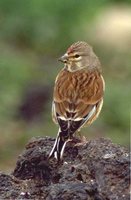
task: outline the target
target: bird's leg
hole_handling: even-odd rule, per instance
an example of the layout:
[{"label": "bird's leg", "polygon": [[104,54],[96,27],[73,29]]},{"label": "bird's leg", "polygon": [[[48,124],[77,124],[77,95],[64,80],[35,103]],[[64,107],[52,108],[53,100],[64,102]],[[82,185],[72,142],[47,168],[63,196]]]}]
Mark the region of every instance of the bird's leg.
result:
[{"label": "bird's leg", "polygon": [[78,129],[76,133],[81,141],[84,142],[86,141],[86,137],[82,135],[81,129]]},{"label": "bird's leg", "polygon": [[86,143],[87,141],[86,137],[82,135],[80,128],[79,130],[76,130],[78,131],[74,134],[77,134],[80,140],[80,142],[79,142],[74,146],[79,146],[84,144],[82,143]]},{"label": "bird's leg", "polygon": [[76,133],[80,139],[81,141],[83,138],[82,134],[81,129],[78,129]]}]

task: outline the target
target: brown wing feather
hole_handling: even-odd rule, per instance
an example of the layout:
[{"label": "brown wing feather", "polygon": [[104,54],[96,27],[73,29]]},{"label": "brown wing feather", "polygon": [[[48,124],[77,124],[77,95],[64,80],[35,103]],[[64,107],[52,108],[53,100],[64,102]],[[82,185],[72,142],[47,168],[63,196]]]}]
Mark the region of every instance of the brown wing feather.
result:
[{"label": "brown wing feather", "polygon": [[67,112],[74,112],[76,113],[74,117],[76,118],[79,117],[83,117],[89,113],[94,105],[99,103],[102,99],[103,98],[104,84],[103,79],[99,71],[87,72],[89,71],[83,70],[74,72],[70,72],[64,69],[58,75],[56,81],[54,90],[54,94],[55,112],[57,112],[60,116],[67,117]]}]

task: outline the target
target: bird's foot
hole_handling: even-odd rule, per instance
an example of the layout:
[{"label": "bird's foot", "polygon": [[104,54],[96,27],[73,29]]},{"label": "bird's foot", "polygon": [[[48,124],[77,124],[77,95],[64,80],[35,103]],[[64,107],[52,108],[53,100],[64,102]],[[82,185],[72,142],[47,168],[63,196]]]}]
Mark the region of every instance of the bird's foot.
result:
[{"label": "bird's foot", "polygon": [[81,138],[81,142],[79,142],[76,144],[74,145],[76,146],[80,146],[88,142],[87,141],[87,140],[85,136],[82,136]]}]

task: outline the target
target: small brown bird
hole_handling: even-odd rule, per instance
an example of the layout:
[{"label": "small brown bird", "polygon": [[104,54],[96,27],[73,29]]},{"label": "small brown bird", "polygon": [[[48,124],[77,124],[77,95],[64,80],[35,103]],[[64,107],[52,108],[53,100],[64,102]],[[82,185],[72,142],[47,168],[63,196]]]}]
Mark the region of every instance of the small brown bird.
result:
[{"label": "small brown bird", "polygon": [[71,45],[67,50],[67,51],[59,60],[64,63],[64,68],[60,72],[57,77],[55,82],[54,93],[54,97],[53,101],[52,110],[53,121],[59,125],[59,129],[58,134],[53,147],[50,153],[49,157],[53,156],[60,161],[62,159],[64,150],[67,142],[71,139],[73,135],[76,131],[81,129],[84,125],[90,125],[98,116],[101,110],[103,103],[103,97],[105,85],[104,80],[101,74],[101,66],[100,62],[98,58],[93,51],[91,46],[89,46],[86,42],[80,41]]}]

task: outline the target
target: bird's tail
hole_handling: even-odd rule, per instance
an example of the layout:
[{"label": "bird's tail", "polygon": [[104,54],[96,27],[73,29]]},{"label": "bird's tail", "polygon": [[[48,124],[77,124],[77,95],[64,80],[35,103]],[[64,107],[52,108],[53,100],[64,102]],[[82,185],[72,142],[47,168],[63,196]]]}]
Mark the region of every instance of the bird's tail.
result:
[{"label": "bird's tail", "polygon": [[68,138],[64,136],[66,134],[64,133],[59,130],[57,136],[53,147],[49,155],[49,158],[54,157],[58,160],[58,161],[62,159],[64,151],[66,144],[69,140]]}]

